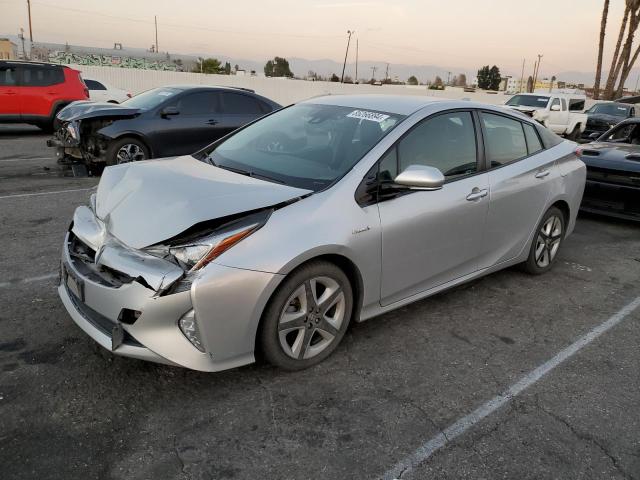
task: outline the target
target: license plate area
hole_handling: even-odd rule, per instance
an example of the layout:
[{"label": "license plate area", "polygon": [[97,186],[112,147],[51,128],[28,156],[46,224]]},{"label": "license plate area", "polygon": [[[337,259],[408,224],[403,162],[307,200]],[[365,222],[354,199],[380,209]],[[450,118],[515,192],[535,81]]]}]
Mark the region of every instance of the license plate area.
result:
[{"label": "license plate area", "polygon": [[76,297],[81,301],[84,302],[84,281],[76,275],[69,268],[67,264],[63,264],[63,279],[68,290]]}]

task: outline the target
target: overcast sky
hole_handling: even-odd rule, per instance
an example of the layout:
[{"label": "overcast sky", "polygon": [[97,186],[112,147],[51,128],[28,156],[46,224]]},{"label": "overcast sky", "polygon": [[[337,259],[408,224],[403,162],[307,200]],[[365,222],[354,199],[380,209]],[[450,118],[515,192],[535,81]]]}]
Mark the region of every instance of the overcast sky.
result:
[{"label": "overcast sky", "polygon": [[[496,64],[504,70],[518,72],[525,56],[530,68],[538,53],[544,54],[541,73],[572,70],[594,71],[603,0],[272,0],[236,0],[230,1],[194,0],[32,0],[34,40],[104,47],[120,42],[127,46],[148,48],[154,41],[153,15],[158,15],[160,51],[186,53],[224,54],[235,58],[262,60],[275,56],[296,57],[342,61],[346,44],[346,30],[354,29],[359,40],[360,59],[396,63],[456,66],[472,69],[484,64]],[[21,26],[27,30],[26,0],[0,0],[0,34],[16,34]],[[624,0],[613,0],[609,17],[608,50],[612,50],[623,9]]]}]

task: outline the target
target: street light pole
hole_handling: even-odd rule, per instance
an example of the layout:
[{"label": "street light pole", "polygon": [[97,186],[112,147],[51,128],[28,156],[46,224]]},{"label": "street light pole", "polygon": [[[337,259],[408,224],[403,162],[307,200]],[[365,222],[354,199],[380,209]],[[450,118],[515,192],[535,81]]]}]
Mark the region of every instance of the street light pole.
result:
[{"label": "street light pole", "polygon": [[348,40],[343,67],[341,79],[341,83],[345,82],[344,81],[344,74],[346,66],[346,61],[347,59],[351,35],[356,32],[354,31],[349,30],[347,31],[348,35]]},{"label": "street light pole", "polygon": [[359,45],[359,41],[357,37],[356,42],[356,55],[355,72],[355,76],[354,81],[357,85],[358,83],[358,57]]}]

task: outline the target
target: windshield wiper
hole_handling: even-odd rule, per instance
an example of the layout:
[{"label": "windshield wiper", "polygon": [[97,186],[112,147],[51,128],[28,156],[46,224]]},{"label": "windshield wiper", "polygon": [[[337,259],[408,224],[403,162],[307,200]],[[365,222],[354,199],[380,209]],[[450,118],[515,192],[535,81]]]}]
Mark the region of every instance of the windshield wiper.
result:
[{"label": "windshield wiper", "polygon": [[[251,171],[241,169],[233,167],[226,166],[213,164],[219,168],[225,169],[236,173],[254,178],[262,179],[276,183],[285,184],[285,182],[281,180]],[[213,162],[213,160],[210,161]]]}]

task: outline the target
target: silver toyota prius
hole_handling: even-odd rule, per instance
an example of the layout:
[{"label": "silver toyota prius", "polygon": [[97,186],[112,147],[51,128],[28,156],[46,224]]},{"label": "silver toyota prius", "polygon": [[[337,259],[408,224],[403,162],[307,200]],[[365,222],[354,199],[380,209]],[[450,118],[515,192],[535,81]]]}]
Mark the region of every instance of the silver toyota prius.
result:
[{"label": "silver toyota prius", "polygon": [[475,278],[518,263],[531,275],[549,271],[565,238],[572,232],[585,186],[586,167],[575,155],[575,143],[563,140],[526,116],[494,106],[461,101],[434,101],[424,97],[365,95],[315,98],[275,112],[239,130],[194,155],[124,164],[107,168],[88,205],[77,208],[63,244],[59,294],[72,319],[100,345],[120,355],[204,371],[217,371],[252,363],[258,355],[283,369],[303,369],[322,361],[337,348],[351,321],[362,321]]}]

